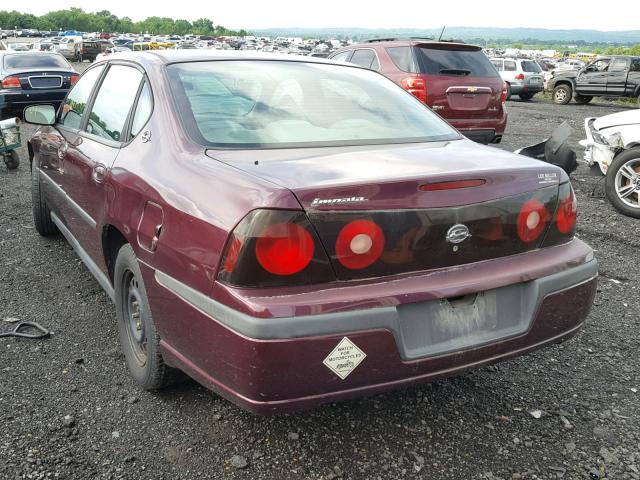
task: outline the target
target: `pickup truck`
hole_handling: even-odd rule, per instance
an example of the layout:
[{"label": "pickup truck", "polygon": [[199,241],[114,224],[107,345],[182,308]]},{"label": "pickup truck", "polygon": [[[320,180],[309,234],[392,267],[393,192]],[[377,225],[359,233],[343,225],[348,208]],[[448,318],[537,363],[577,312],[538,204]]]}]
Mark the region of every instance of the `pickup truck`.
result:
[{"label": "pickup truck", "polygon": [[591,101],[594,96],[609,97],[630,97],[638,99],[640,106],[640,57],[634,56],[606,56],[597,59],[578,70],[571,70],[554,73],[553,77],[548,81],[547,89],[551,91],[554,104],[568,104],[573,97],[577,104],[585,104]]}]

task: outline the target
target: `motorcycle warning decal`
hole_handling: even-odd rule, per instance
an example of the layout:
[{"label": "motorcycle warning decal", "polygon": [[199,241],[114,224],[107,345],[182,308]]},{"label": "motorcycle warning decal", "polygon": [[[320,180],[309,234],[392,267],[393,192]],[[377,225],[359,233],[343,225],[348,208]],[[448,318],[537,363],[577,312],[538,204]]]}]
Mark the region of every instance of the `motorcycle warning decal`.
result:
[{"label": "motorcycle warning decal", "polygon": [[330,354],[324,359],[323,363],[340,378],[344,380],[366,357],[366,354],[361,350],[351,341],[345,336],[336,346]]}]

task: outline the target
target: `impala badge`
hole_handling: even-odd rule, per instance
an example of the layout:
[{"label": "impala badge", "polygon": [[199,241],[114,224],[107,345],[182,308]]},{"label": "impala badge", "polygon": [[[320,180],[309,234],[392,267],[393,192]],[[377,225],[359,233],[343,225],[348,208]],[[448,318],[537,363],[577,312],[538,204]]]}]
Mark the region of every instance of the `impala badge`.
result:
[{"label": "impala badge", "polygon": [[446,241],[455,245],[460,243],[467,239],[467,238],[471,236],[468,227],[462,224],[456,224],[449,229],[446,235]]}]

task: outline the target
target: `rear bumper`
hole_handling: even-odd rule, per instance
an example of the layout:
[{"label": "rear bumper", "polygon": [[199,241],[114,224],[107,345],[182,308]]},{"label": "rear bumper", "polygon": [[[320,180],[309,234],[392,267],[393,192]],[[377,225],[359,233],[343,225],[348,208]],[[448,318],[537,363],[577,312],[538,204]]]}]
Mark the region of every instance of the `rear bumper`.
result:
[{"label": "rear bumper", "polygon": [[[589,312],[596,289],[597,263],[592,260],[561,271],[522,283],[527,292],[518,328],[490,342],[478,337],[460,348],[438,351],[428,341],[415,343],[411,323],[430,321],[430,308],[435,300],[313,315],[270,318],[257,318],[227,307],[146,266],[143,271],[154,314],[164,340],[161,344],[166,361],[188,373],[201,383],[248,410],[260,413],[275,413],[309,408],[322,403],[365,395],[428,381],[515,356],[571,336],[578,330]],[[362,362],[343,380],[322,363],[328,355],[345,336],[367,355]]]},{"label": "rear bumper", "polygon": [[500,116],[496,118],[475,118],[471,119],[445,118],[450,124],[468,138],[479,143],[499,143],[506,128],[507,120],[508,116],[504,105]]},{"label": "rear bumper", "polygon": [[66,96],[68,89],[53,89],[51,90],[36,90],[32,91],[20,90],[16,91],[6,90],[0,90],[0,110],[19,113],[21,116],[23,110],[28,106],[36,104],[52,104],[57,108]]},{"label": "rear bumper", "polygon": [[516,95],[522,93],[531,93],[533,94],[544,91],[544,83],[540,82],[542,83],[536,84],[519,84],[511,83],[511,93]]}]

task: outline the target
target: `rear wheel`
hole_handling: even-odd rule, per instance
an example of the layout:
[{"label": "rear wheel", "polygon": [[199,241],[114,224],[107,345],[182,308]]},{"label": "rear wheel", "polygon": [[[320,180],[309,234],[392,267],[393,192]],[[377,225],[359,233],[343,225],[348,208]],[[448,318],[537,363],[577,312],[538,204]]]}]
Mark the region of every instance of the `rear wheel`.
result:
[{"label": "rear wheel", "polygon": [[6,164],[7,169],[17,169],[20,163],[20,159],[18,154],[16,150],[9,152],[4,158],[5,166]]},{"label": "rear wheel", "polygon": [[533,93],[520,93],[519,95],[520,99],[524,101],[528,101],[532,99],[534,95]]},{"label": "rear wheel", "polygon": [[171,368],[165,364],[160,351],[160,338],[153,321],[146,291],[136,255],[129,244],[124,244],[118,253],[115,264],[114,275],[115,300],[120,342],[130,373],[141,387],[147,390],[159,389],[174,383],[183,376],[179,371]]},{"label": "rear wheel", "polygon": [[640,218],[640,146],[632,149],[625,151],[615,157],[608,169],[605,182],[605,189],[607,197],[616,210],[625,215],[636,218]]},{"label": "rear wheel", "polygon": [[32,214],[35,230],[42,236],[50,236],[59,233],[57,226],[53,222],[51,218],[51,213],[42,195],[39,169],[37,165],[33,165],[31,175],[32,212]]},{"label": "rear wheel", "polygon": [[554,88],[552,97],[554,103],[564,105],[568,104],[571,100],[572,94],[572,89],[569,85],[561,84]]},{"label": "rear wheel", "polygon": [[587,96],[576,94],[574,99],[577,104],[588,104],[593,98],[593,96]]}]

